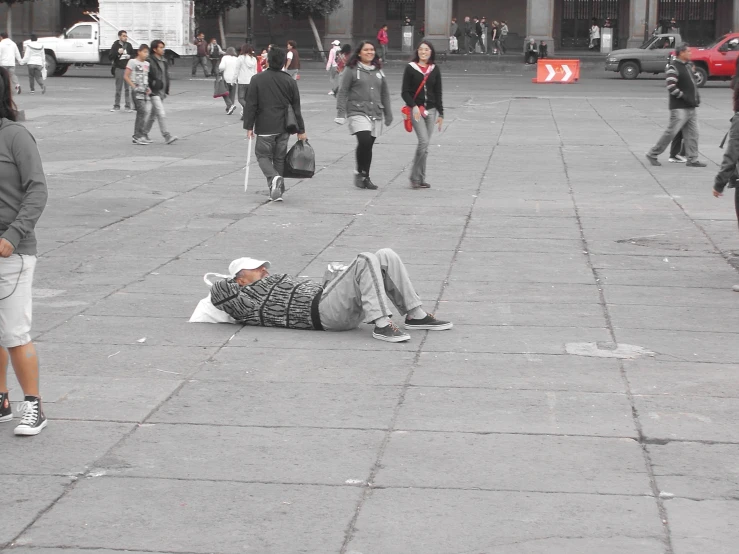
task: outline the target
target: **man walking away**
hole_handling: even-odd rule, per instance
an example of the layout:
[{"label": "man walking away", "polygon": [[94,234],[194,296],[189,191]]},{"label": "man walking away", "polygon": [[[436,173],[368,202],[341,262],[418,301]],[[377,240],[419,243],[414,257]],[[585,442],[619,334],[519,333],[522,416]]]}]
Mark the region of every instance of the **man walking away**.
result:
[{"label": "man walking away", "polygon": [[[127,40],[127,32],[121,29],[118,34],[119,39],[112,44],[109,54],[109,58],[112,62],[114,67],[115,83],[115,96],[114,105],[111,111],[114,112],[120,111],[121,91],[124,85],[124,78],[127,64],[135,55],[133,47]],[[125,103],[125,110],[131,113],[131,98],[129,88],[125,87],[124,95]]]},{"label": "man walking away", "polygon": [[247,96],[244,117],[244,126],[250,138],[257,136],[255,152],[260,168],[267,179],[270,193],[270,200],[276,201],[281,200],[284,189],[283,173],[289,135],[286,129],[286,109],[288,105],[292,106],[297,123],[299,140],[307,140],[304,123],[301,112],[299,90],[297,84],[283,69],[286,58],[285,51],[273,46],[268,53],[268,69],[252,77]]},{"label": "man walking away", "polygon": [[46,89],[42,75],[42,68],[46,66],[45,53],[43,44],[38,42],[36,34],[31,34],[31,42],[27,43],[22,62],[23,64],[27,64],[28,68],[29,84],[31,94],[35,93],[35,84],[38,83],[41,88],[42,94],[45,94]]},{"label": "man walking away", "polygon": [[287,43],[287,51],[284,69],[294,80],[299,80],[300,58],[297,49],[297,43],[293,40],[289,40]]},{"label": "man walking away", "polygon": [[471,43],[473,32],[473,27],[469,16],[465,16],[464,23],[464,55],[472,54]]},{"label": "man walking away", "polygon": [[377,35],[377,39],[380,47],[381,55],[381,59],[383,63],[386,61],[387,57],[388,43],[389,45],[388,27],[385,23],[379,30]]},{"label": "man walking away", "polygon": [[14,90],[17,94],[21,94],[21,89],[15,70],[16,62],[20,64],[22,63],[22,59],[16,43],[11,40],[6,32],[1,32],[0,37],[0,66],[4,67],[9,73]]},{"label": "man walking away", "polygon": [[204,76],[206,79],[209,75],[208,64],[208,46],[206,42],[204,33],[200,32],[194,42],[196,46],[197,50],[195,58],[194,58],[191,72],[191,76],[195,77],[198,66],[201,66],[204,72]]},{"label": "man walking away", "polygon": [[137,113],[135,121],[135,125],[133,139],[133,144],[147,145],[153,142],[146,137],[146,125],[148,122],[151,110],[151,103],[148,98],[151,93],[148,82],[148,77],[150,64],[147,60],[149,52],[149,47],[145,43],[139,46],[136,58],[129,60],[127,67],[125,71],[124,79],[133,90],[133,98]]},{"label": "man walking away", "polygon": [[167,128],[166,117],[163,102],[169,94],[170,85],[169,62],[164,58],[165,44],[162,40],[154,40],[151,44],[151,55],[149,59],[149,86],[151,93],[149,97],[151,104],[151,114],[144,128],[144,138],[150,141],[149,134],[156,119],[158,121],[160,130],[166,144],[172,144],[179,138],[170,134]]},{"label": "man walking away", "polygon": [[507,37],[509,30],[506,21],[502,21],[500,29],[500,47],[503,53],[508,53],[505,45]]},{"label": "man walking away", "polygon": [[678,132],[682,129],[687,159],[686,167],[706,167],[706,164],[698,161],[698,137],[699,133],[696,109],[700,103],[699,92],[693,74],[688,65],[690,58],[690,52],[687,45],[683,43],[676,48],[676,56],[667,71],[666,84],[669,95],[670,120],[667,128],[657,143],[646,155],[649,162],[654,166],[662,165],[657,158],[670,144]]}]

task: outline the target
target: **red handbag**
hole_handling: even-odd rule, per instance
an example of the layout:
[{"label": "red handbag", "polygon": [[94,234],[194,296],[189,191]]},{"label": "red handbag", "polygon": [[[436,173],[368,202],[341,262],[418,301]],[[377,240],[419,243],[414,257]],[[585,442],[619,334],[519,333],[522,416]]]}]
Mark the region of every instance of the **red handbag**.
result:
[{"label": "red handbag", "polygon": [[[407,106],[403,106],[401,110],[404,122],[404,127],[407,132],[412,132],[411,107]],[[413,98],[414,103],[425,84],[427,80],[430,75],[432,68],[429,68],[415,94]]]}]

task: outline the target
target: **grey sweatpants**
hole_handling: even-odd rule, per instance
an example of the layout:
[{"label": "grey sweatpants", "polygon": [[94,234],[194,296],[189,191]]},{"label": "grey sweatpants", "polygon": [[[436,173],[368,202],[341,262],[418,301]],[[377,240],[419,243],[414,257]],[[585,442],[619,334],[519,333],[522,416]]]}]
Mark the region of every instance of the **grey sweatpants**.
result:
[{"label": "grey sweatpants", "polygon": [[698,161],[698,137],[699,133],[696,108],[690,108],[688,109],[676,109],[670,110],[670,120],[667,128],[656,144],[648,153],[650,157],[655,158],[665,151],[680,130],[682,130],[686,154],[688,161]]},{"label": "grey sweatpants", "polygon": [[343,272],[326,286],[319,304],[320,320],[325,331],[342,331],[356,328],[362,321],[369,323],[381,318],[391,315],[390,302],[394,304],[402,316],[423,304],[414,289],[402,260],[392,249],[381,249],[374,254],[366,252],[359,254]]}]

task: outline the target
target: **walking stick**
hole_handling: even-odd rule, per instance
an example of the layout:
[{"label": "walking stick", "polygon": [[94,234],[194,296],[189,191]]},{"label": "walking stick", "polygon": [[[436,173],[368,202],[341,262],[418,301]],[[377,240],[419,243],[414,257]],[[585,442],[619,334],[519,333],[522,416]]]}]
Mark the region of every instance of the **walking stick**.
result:
[{"label": "walking stick", "polygon": [[247,191],[249,176],[250,166],[251,154],[251,150],[252,138],[250,135],[248,143],[248,152],[246,166],[245,170],[244,189],[245,193]]}]

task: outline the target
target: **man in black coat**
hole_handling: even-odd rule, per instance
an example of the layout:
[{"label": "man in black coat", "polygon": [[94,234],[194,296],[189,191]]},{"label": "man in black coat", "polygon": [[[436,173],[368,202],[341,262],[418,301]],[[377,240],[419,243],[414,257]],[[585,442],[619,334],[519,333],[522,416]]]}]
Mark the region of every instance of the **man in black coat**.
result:
[{"label": "man in black coat", "polygon": [[244,111],[244,126],[250,139],[256,135],[255,152],[260,168],[267,179],[270,192],[270,200],[276,201],[281,200],[284,192],[284,181],[283,176],[288,141],[290,134],[287,129],[287,114],[288,106],[292,106],[297,124],[298,140],[307,140],[300,104],[300,96],[297,82],[282,70],[286,59],[285,51],[277,47],[272,47],[268,54],[268,69],[252,77],[249,88]]},{"label": "man in black coat", "polygon": [[124,88],[125,100],[125,110],[131,113],[131,92],[128,86],[124,87],[124,78],[127,62],[135,56],[134,49],[127,39],[127,32],[121,29],[118,34],[119,38],[111,47],[109,53],[109,57],[113,66],[112,71],[115,78],[115,94],[114,107],[110,110],[114,112],[120,111],[121,88]]}]

